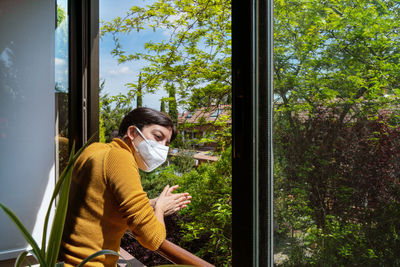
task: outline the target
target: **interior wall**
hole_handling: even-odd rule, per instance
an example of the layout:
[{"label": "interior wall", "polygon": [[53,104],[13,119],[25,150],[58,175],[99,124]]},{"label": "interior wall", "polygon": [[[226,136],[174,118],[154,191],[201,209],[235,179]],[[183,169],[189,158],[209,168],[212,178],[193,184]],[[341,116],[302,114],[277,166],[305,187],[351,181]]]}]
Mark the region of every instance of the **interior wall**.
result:
[{"label": "interior wall", "polygon": [[[12,1],[0,1],[0,201],[12,209],[38,240],[40,240],[43,220],[51,192],[54,187],[54,86],[55,0],[14,0]],[[11,258],[27,247],[27,243],[6,215],[0,210],[0,260]]]}]

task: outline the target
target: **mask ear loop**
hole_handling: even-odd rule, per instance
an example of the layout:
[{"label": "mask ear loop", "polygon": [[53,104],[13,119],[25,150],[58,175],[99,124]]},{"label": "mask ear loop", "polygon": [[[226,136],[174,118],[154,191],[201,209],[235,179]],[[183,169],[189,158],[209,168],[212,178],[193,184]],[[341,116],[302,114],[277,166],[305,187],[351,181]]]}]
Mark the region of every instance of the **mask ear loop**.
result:
[{"label": "mask ear loop", "polygon": [[[135,144],[133,140],[131,141],[130,141],[134,148],[137,153],[139,151]],[[139,129],[134,125],[131,125],[135,127],[137,131],[141,136],[143,139],[147,141],[143,136]],[[122,139],[129,138],[129,137],[126,133],[122,138]]]},{"label": "mask ear loop", "polygon": [[[162,155],[155,149],[154,148],[151,144],[144,136],[140,130],[134,125],[133,125],[136,129],[137,131],[146,143],[153,148],[154,152],[158,154],[160,157],[164,156]],[[167,150],[169,150],[169,147],[167,146],[165,146],[157,143],[155,144],[163,147],[166,147]],[[137,152],[138,150],[136,148],[137,147],[133,144],[135,148],[136,150]]]},{"label": "mask ear loop", "polygon": [[[138,128],[134,125],[131,126],[135,127],[136,130],[142,138],[142,139],[146,141],[146,143],[148,143],[147,139],[146,139]],[[134,143],[133,140],[131,142],[136,152],[138,152],[138,149]],[[129,137],[126,133],[122,138],[122,139],[129,138]],[[134,138],[136,138],[135,136]]]},{"label": "mask ear loop", "polygon": [[136,152],[138,152],[138,149],[132,140],[131,142]]},{"label": "mask ear loop", "polygon": [[[131,141],[133,148],[134,146],[135,151],[139,154],[139,157],[142,157],[139,152],[139,150],[136,146],[133,140]],[[140,132],[140,130],[135,126],[134,126],[140,134],[143,139],[147,142],[147,141]],[[142,158],[142,163],[147,167],[145,168],[149,168],[149,166]],[[128,137],[126,134],[123,138]]]},{"label": "mask ear loop", "polygon": [[133,125],[136,129],[139,134],[143,139],[145,142],[149,144],[148,140],[147,140],[139,129],[134,125]]}]

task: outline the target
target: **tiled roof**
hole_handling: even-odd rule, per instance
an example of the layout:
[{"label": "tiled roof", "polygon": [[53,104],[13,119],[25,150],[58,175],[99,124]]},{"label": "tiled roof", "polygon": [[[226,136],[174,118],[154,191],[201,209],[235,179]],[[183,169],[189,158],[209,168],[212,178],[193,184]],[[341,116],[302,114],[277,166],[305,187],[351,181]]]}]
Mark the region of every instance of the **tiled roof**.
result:
[{"label": "tiled roof", "polygon": [[[215,121],[222,116],[225,116],[230,114],[231,110],[231,106],[229,105],[220,105],[218,106],[204,107],[197,110],[193,112],[186,111],[178,117],[178,123],[199,123],[201,118],[204,118],[205,122],[210,123],[214,122]],[[227,123],[231,123],[231,119],[230,118],[227,122]]]}]

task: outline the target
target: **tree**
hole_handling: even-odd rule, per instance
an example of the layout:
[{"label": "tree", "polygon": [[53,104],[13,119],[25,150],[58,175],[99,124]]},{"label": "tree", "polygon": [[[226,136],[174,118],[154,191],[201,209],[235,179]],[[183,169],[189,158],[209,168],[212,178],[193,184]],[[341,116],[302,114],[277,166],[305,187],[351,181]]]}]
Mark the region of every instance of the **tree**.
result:
[{"label": "tree", "polygon": [[116,135],[119,128],[120,123],[125,115],[132,109],[130,104],[131,102],[132,96],[130,95],[125,96],[121,94],[117,96],[110,96],[107,94],[101,94],[104,87],[105,81],[103,80],[100,86],[100,123],[100,141],[105,142],[110,142]]},{"label": "tree", "polygon": [[[104,23],[101,28],[101,34],[112,34],[115,42],[115,48],[112,53],[120,63],[140,60],[146,62],[141,71],[140,81],[127,84],[135,94],[140,89],[147,94],[163,88],[167,91],[169,85],[174,86],[179,97],[178,105],[198,107],[219,103],[229,103],[231,91],[231,19],[230,0],[188,0],[184,1],[174,0],[160,0],[144,7],[132,6],[123,18],[117,17],[111,21]],[[157,42],[149,41],[145,44],[143,52],[128,52],[121,45],[120,40],[121,34],[131,34],[143,32],[149,29],[158,32],[166,32],[169,36],[168,40]]]},{"label": "tree", "polygon": [[[300,130],[304,129],[309,131],[305,138],[311,138],[313,129],[311,123],[314,115],[321,111],[321,107],[334,113],[331,119],[335,121],[322,138],[322,143],[318,144],[318,151],[312,151],[322,157],[330,154],[339,131],[351,120],[374,114],[380,109],[392,109],[392,104],[399,100],[400,71],[398,42],[400,38],[396,32],[400,29],[399,16],[399,4],[389,1],[367,1],[363,0],[351,1],[275,1],[275,36],[274,61],[276,102],[277,111],[287,122],[287,131],[292,132],[295,144],[306,144],[301,138]],[[321,192],[320,183],[313,190]],[[321,221],[323,225],[323,214],[320,214]]]},{"label": "tree", "polygon": [[139,73],[138,83],[137,92],[137,103],[136,107],[142,107],[143,103],[143,99],[142,86],[141,77],[141,73]]},{"label": "tree", "polygon": [[[331,264],[335,266],[364,264],[371,265],[384,265],[395,266],[399,263],[394,255],[400,244],[396,234],[400,229],[400,200],[399,196],[400,150],[399,138],[400,126],[392,123],[393,114],[380,114],[377,119],[366,118],[357,120],[338,131],[335,140],[328,140],[333,143],[332,151],[325,151],[323,147],[327,142],[326,132],[336,125],[332,113],[324,111],[314,115],[310,126],[313,130],[304,129],[299,130],[303,144],[295,143],[293,134],[287,131],[279,132],[276,138],[277,143],[275,182],[275,212],[281,233],[289,234],[292,238],[291,247],[300,247],[301,255],[291,254],[291,260],[301,260],[291,263],[297,266],[302,265],[307,259],[304,254],[311,254],[315,265],[322,266]],[[293,241],[296,232],[299,241]]]},{"label": "tree", "polygon": [[178,114],[176,96],[176,91],[174,85],[170,84],[166,84],[166,89],[169,95],[168,102],[169,102],[168,109],[168,113],[170,117],[176,126],[178,119]]},{"label": "tree", "polygon": [[65,20],[66,16],[66,11],[64,9],[57,5],[57,25],[56,25],[57,27]]},{"label": "tree", "polygon": [[399,17],[399,4],[391,1],[367,1],[363,0],[351,1],[290,1],[283,0],[275,2],[274,59],[275,82],[274,87],[279,111],[285,113],[292,127],[296,128],[295,119],[290,116],[290,112],[311,114],[322,105],[330,107],[337,107],[336,111],[339,112],[339,127],[350,112],[354,116],[371,112],[375,112],[377,108],[388,107],[398,99],[400,78],[399,69],[399,49],[397,44],[400,38],[396,32],[400,28]]},{"label": "tree", "polygon": [[165,105],[165,101],[163,100],[161,100],[160,109],[160,111],[165,113],[166,112]]},{"label": "tree", "polygon": [[[305,264],[323,265],[366,264],[384,262],[388,265],[397,265],[398,261],[392,255],[399,246],[394,233],[399,230],[400,222],[389,214],[399,214],[400,203],[397,195],[399,191],[397,162],[399,157],[396,138],[398,134],[400,67],[398,42],[400,29],[399,16],[400,6],[398,2],[361,0],[295,1],[279,0],[275,2],[274,31],[274,87],[275,97],[274,146],[276,203],[281,207],[276,210],[280,227],[298,235],[303,234],[297,246],[308,246],[299,257],[292,256],[300,261],[292,264],[298,266]],[[392,232],[378,232],[386,228]],[[380,245],[374,240],[379,236]]]}]

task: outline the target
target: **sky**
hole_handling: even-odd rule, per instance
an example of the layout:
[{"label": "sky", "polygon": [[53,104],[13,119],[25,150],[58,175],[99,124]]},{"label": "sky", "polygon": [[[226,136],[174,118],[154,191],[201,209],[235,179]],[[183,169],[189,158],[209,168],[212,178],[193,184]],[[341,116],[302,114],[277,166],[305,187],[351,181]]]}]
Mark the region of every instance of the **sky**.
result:
[{"label": "sky", "polygon": [[[109,34],[102,37],[100,41],[100,78],[105,80],[104,92],[110,95],[125,94],[130,90],[124,84],[137,81],[137,78],[141,68],[144,63],[139,61],[130,62],[118,64],[117,59],[113,57],[110,53],[114,47],[112,36]],[[108,21],[118,16],[123,17],[128,9],[134,5],[141,6],[145,6],[153,1],[135,0],[100,0],[100,20]],[[150,30],[143,33],[133,33],[126,35],[122,35],[119,37],[123,48],[132,53],[144,51],[143,50],[144,43],[151,40],[158,41],[166,37],[162,31],[156,32]],[[149,107],[156,109],[160,109],[160,98],[167,96],[165,91],[161,90],[156,94],[148,94],[143,96],[143,105]]]},{"label": "sky", "polygon": [[[118,64],[117,59],[113,57],[110,53],[114,47],[112,36],[109,34],[102,37],[99,44],[100,48],[100,81],[105,80],[105,85],[102,94],[106,93],[110,96],[120,94],[126,94],[130,90],[124,84],[131,83],[137,81],[138,74],[144,63],[137,61]],[[56,28],[56,33],[55,78],[58,89],[66,92],[68,88],[68,48],[67,37],[68,31],[66,19]],[[100,20],[108,21],[118,16],[123,17],[128,9],[133,5],[144,6],[154,1],[150,0],[100,0],[99,12]],[[154,32],[150,30],[143,32],[120,36],[120,40],[123,48],[132,53],[143,51],[143,47],[145,42],[152,40],[156,42],[166,38],[168,34],[162,30]],[[143,98],[143,105],[149,107],[160,110],[160,98],[167,96],[164,90],[160,90],[155,94],[146,94]],[[66,11],[67,9],[67,0],[57,0],[57,4]],[[136,99],[131,103],[136,104]]]}]

